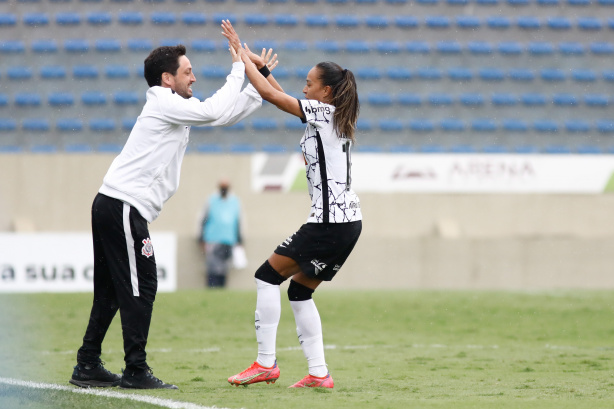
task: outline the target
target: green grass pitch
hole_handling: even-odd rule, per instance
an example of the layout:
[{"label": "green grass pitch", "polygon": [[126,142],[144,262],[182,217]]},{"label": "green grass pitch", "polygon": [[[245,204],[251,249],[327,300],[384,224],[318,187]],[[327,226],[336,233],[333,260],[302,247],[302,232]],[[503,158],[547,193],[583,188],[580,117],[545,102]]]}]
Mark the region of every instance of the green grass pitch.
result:
[{"label": "green grass pitch", "polygon": [[[277,344],[281,376],[276,384],[255,384],[246,388],[229,386],[227,377],[246,368],[257,357],[253,323],[256,291],[183,291],[157,294],[148,347],[148,361],[159,378],[179,385],[180,391],[116,391],[127,394],[141,394],[206,406],[233,408],[456,408],[612,408],[614,404],[614,291],[498,292],[440,291],[335,291],[322,288],[314,296],[322,318],[327,362],[335,383],[334,390],[295,390],[286,388],[307,373],[306,362],[299,347],[289,302],[282,292],[282,312]],[[67,385],[89,314],[92,294],[1,294],[0,303],[0,377]],[[80,395],[64,391],[35,390],[0,383],[0,408],[153,408],[158,406],[111,398]],[[107,368],[117,373],[123,365],[120,317],[118,313],[103,345],[103,358]]]}]

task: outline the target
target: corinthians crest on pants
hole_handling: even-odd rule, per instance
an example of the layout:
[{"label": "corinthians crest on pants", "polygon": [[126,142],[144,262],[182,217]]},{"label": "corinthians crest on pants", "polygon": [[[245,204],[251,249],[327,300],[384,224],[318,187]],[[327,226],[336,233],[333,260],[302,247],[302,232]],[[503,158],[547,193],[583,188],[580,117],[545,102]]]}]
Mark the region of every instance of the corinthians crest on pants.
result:
[{"label": "corinthians crest on pants", "polygon": [[143,245],[141,253],[145,256],[149,258],[149,257],[153,256],[153,246],[151,242],[150,238],[145,238],[147,239],[142,240]]}]

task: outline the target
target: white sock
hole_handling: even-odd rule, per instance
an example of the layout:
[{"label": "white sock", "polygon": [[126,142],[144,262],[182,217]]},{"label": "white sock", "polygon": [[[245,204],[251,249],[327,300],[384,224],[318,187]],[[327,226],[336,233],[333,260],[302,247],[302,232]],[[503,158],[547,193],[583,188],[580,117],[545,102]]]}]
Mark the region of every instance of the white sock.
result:
[{"label": "white sock", "polygon": [[257,362],[264,367],[271,367],[275,364],[276,356],[276,334],[281,312],[280,291],[280,286],[271,284],[255,278],[257,289],[257,302],[255,314],[255,326],[258,345],[258,353]]},{"label": "white sock", "polygon": [[321,377],[326,376],[328,372],[327,367],[325,362],[321,321],[318,311],[313,300],[309,299],[304,301],[290,301],[293,310],[297,329],[298,338],[309,366],[309,374],[314,376]]}]

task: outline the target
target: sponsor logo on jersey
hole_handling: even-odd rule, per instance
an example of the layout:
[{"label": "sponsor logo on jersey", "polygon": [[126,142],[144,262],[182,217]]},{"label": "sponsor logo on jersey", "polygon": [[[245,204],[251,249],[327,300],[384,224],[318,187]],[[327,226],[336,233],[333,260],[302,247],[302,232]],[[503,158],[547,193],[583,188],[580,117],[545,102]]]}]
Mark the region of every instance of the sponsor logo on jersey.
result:
[{"label": "sponsor logo on jersey", "polygon": [[153,246],[151,242],[150,238],[145,238],[147,239],[142,240],[143,245],[141,253],[148,258],[152,256],[153,256]]},{"label": "sponsor logo on jersey", "polygon": [[311,264],[315,266],[315,274],[318,275],[321,271],[325,269],[327,265],[324,263],[316,259],[311,260]]},{"label": "sponsor logo on jersey", "polygon": [[349,208],[352,209],[360,208],[360,204],[361,203],[352,201],[351,203],[350,201]]},{"label": "sponsor logo on jersey", "polygon": [[305,107],[305,111],[310,114],[314,114],[319,112],[323,112],[328,115],[332,112],[330,112],[330,107],[328,106],[319,106],[315,107],[307,106],[309,107]]}]

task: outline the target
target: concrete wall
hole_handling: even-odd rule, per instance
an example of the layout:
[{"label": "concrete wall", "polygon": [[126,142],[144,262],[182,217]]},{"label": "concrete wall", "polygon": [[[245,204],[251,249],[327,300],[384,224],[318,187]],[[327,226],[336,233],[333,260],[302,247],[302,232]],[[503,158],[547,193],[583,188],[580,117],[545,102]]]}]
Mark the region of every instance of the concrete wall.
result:
[{"label": "concrete wall", "polygon": [[[459,288],[492,289],[614,288],[614,276],[611,272],[614,261],[614,195],[454,195],[370,194],[362,193],[361,198],[364,220],[363,234],[353,254],[329,288]],[[204,261],[196,243],[196,228],[201,207],[221,176],[227,176],[233,183],[233,191],[242,198],[246,219],[246,248],[249,260],[248,269],[230,273],[229,286],[235,288],[253,288],[253,272],[271,253],[276,245],[296,230],[306,219],[309,208],[308,193],[255,193],[250,190],[250,155],[204,155],[192,154],[185,157],[179,191],[166,205],[160,217],[149,227],[155,240],[155,231],[175,231],[178,236],[178,256],[179,288],[201,287],[204,283]],[[9,154],[0,156],[0,230],[73,231],[89,231],[91,202],[114,155],[88,154]]]}]

